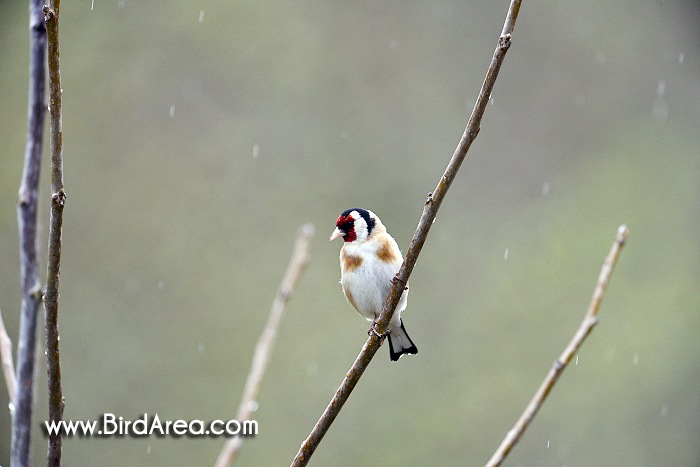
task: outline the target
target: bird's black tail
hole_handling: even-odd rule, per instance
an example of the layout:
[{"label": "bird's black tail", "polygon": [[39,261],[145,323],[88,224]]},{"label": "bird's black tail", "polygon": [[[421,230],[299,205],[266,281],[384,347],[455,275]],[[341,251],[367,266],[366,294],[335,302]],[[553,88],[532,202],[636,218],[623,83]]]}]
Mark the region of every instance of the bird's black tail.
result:
[{"label": "bird's black tail", "polygon": [[392,328],[388,335],[390,355],[391,361],[398,361],[401,356],[405,354],[417,354],[418,350],[417,348],[410,338],[406,331],[402,321],[400,328]]}]

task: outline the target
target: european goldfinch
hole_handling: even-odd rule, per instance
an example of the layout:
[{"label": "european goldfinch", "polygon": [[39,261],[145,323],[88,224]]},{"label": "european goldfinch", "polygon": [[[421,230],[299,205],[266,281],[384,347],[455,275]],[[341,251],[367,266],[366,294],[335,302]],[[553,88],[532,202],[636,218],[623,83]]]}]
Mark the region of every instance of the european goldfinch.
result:
[{"label": "european goldfinch", "polygon": [[[371,211],[359,208],[346,209],[337,219],[336,226],[329,240],[343,237],[344,244],[340,251],[341,283],[344,294],[348,302],[363,316],[374,324],[379,317],[386,299],[392,287],[392,280],[398,272],[403,261],[402,255],[394,238],[389,234],[379,218]],[[417,354],[418,350],[408,335],[401,319],[401,312],[407,307],[408,286],[402,294],[388,327],[390,359],[396,362],[403,354]]]}]

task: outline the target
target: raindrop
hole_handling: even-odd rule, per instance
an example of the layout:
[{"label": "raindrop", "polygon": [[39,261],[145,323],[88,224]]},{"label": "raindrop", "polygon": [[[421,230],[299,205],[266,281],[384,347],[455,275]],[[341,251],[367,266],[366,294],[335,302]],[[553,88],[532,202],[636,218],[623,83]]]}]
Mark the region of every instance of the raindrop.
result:
[{"label": "raindrop", "polygon": [[315,226],[311,223],[305,223],[302,227],[302,231],[304,235],[309,236],[313,236],[315,231]]},{"label": "raindrop", "polygon": [[92,0],[91,5],[91,11],[94,11],[94,0]]},{"label": "raindrop", "polygon": [[657,96],[660,98],[664,97],[665,89],[666,83],[665,85],[665,80],[659,80],[658,84],[657,85]]},{"label": "raindrop", "polygon": [[203,342],[199,342],[197,345],[197,352],[201,354],[202,353],[204,353],[205,349],[205,343]]},{"label": "raindrop", "polygon": [[638,353],[634,353],[632,359],[632,363],[634,366],[638,365],[639,361],[639,355]]},{"label": "raindrop", "polygon": [[660,415],[662,418],[667,416],[668,412],[668,406],[667,404],[663,404],[661,407],[660,411]]},{"label": "raindrop", "polygon": [[148,444],[146,452],[147,454],[151,454],[151,446],[149,445]]},{"label": "raindrop", "polygon": [[175,105],[172,105],[170,106],[169,115],[171,118],[174,117],[175,113]]},{"label": "raindrop", "polygon": [[548,450],[550,446],[550,442],[548,439],[547,444],[547,448]]},{"label": "raindrop", "polygon": [[576,367],[578,365],[578,361],[579,357],[580,356],[576,355],[575,364]]},{"label": "raindrop", "polygon": [[252,411],[250,412],[255,412],[257,411],[259,407],[259,403],[256,401],[249,401],[247,405],[248,410]]},{"label": "raindrop", "polygon": [[199,15],[198,21],[200,24],[203,23],[204,18],[204,14],[205,14],[204,10],[200,10]]},{"label": "raindrop", "polygon": [[489,103],[490,105],[494,105],[494,99],[492,95],[490,95],[489,98]]},{"label": "raindrop", "polygon": [[504,252],[504,260],[506,260],[507,262],[509,255],[509,248],[506,248]]},{"label": "raindrop", "polygon": [[11,414],[13,414],[15,411],[15,407],[14,403],[10,401],[8,404],[8,407]]},{"label": "raindrop", "polygon": [[159,291],[160,291],[164,290],[165,285],[165,281],[162,279],[160,279],[157,286]]},{"label": "raindrop", "polygon": [[669,111],[667,103],[663,99],[665,93],[665,89],[666,85],[665,80],[659,80],[657,87],[656,94],[657,96],[653,103],[652,110],[652,116],[654,120],[660,123],[664,123],[667,120]]},{"label": "raindrop", "polygon": [[684,61],[684,56],[685,56],[683,52],[680,52],[679,55],[678,60],[679,64],[683,65]]},{"label": "raindrop", "polygon": [[257,143],[256,142],[253,146],[253,158],[256,159],[258,158],[259,154],[259,144]]},{"label": "raindrop", "polygon": [[543,182],[542,189],[542,194],[543,196],[547,196],[548,195],[550,190],[550,186],[549,182]]}]

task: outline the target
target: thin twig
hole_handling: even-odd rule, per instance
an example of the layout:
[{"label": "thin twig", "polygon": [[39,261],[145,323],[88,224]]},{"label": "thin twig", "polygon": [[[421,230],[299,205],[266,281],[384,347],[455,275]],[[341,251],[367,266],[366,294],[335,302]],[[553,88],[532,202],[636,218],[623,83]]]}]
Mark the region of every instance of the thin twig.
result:
[{"label": "thin twig", "polygon": [[21,466],[30,465],[31,427],[35,395],[34,384],[37,325],[41,296],[41,288],[38,271],[37,246],[37,216],[44,123],[46,110],[46,93],[45,88],[47,43],[42,0],[30,0],[29,7],[30,53],[27,137],[23,172],[18,195],[17,211],[20,249],[20,264],[22,295],[17,351],[17,393],[13,400],[11,465]]},{"label": "thin twig", "polygon": [[[52,0],[52,8],[44,7],[45,18],[47,30],[50,113],[51,183],[52,188],[48,254],[47,285],[44,297],[45,317],[46,351],[48,382],[49,421],[57,423],[63,419],[64,402],[62,392],[59,344],[58,313],[58,296],[62,234],[62,219],[66,196],[63,184],[62,120],[59,37],[59,0]],[[49,440],[47,465],[52,466],[59,466],[61,461],[62,437],[60,433],[50,433]]]},{"label": "thin twig", "polygon": [[555,362],[534,396],[514,426],[508,433],[496,451],[485,466],[489,467],[499,466],[515,445],[521,438],[563,372],[596,324],[598,313],[602,299],[609,283],[612,273],[622,250],[627,241],[629,234],[626,225],[621,225],[618,230],[615,240],[608,255],[605,259],[590,304],[583,320],[575,334],[563,352]]},{"label": "thin twig", "polygon": [[[480,128],[480,124],[502,63],[511,44],[512,34],[520,7],[521,0],[511,0],[504,26],[480,92],[465,131],[449,163],[434,192],[430,194],[424,206],[422,215],[407,252],[406,257],[396,277],[391,291],[384,304],[382,312],[376,326],[376,331],[380,334],[384,334],[415,264],[442,202]],[[327,407],[307,438],[301,445],[299,450],[291,465],[297,467],[306,465],[375,354],[382,342],[375,333],[371,333],[355,361]]]},{"label": "thin twig", "polygon": [[[305,224],[300,230],[294,248],[293,254],[280,286],[277,291],[266,325],[257,343],[251,366],[236,417],[238,421],[248,420],[254,411],[254,407],[269,360],[274,348],[279,326],[285,310],[286,305],[293,293],[300,278],[309,262],[308,245],[310,240],[314,233],[314,227],[310,224]],[[237,458],[243,443],[243,437],[238,436],[230,439],[226,442],[220,453],[215,465],[219,467],[226,467]]]},{"label": "thin twig", "polygon": [[16,397],[17,383],[12,354],[12,343],[6,331],[1,311],[0,312],[0,356],[2,363],[2,368],[10,400],[13,406]]}]

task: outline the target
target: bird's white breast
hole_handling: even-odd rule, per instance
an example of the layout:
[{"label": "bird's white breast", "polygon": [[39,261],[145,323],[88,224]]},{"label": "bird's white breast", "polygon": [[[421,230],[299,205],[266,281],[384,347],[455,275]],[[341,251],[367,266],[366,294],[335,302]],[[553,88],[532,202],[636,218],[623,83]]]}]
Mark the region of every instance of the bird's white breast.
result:
[{"label": "bird's white breast", "polygon": [[[398,271],[403,261],[399,248],[392,237],[385,233],[379,241],[366,241],[358,243],[351,242],[345,243],[340,253],[341,269],[341,284],[346,297],[356,310],[368,320],[373,321],[379,316],[385,300],[393,286],[392,280]],[[400,313],[406,306],[408,291],[406,289],[400,300],[393,318],[391,322],[400,322]]]}]

